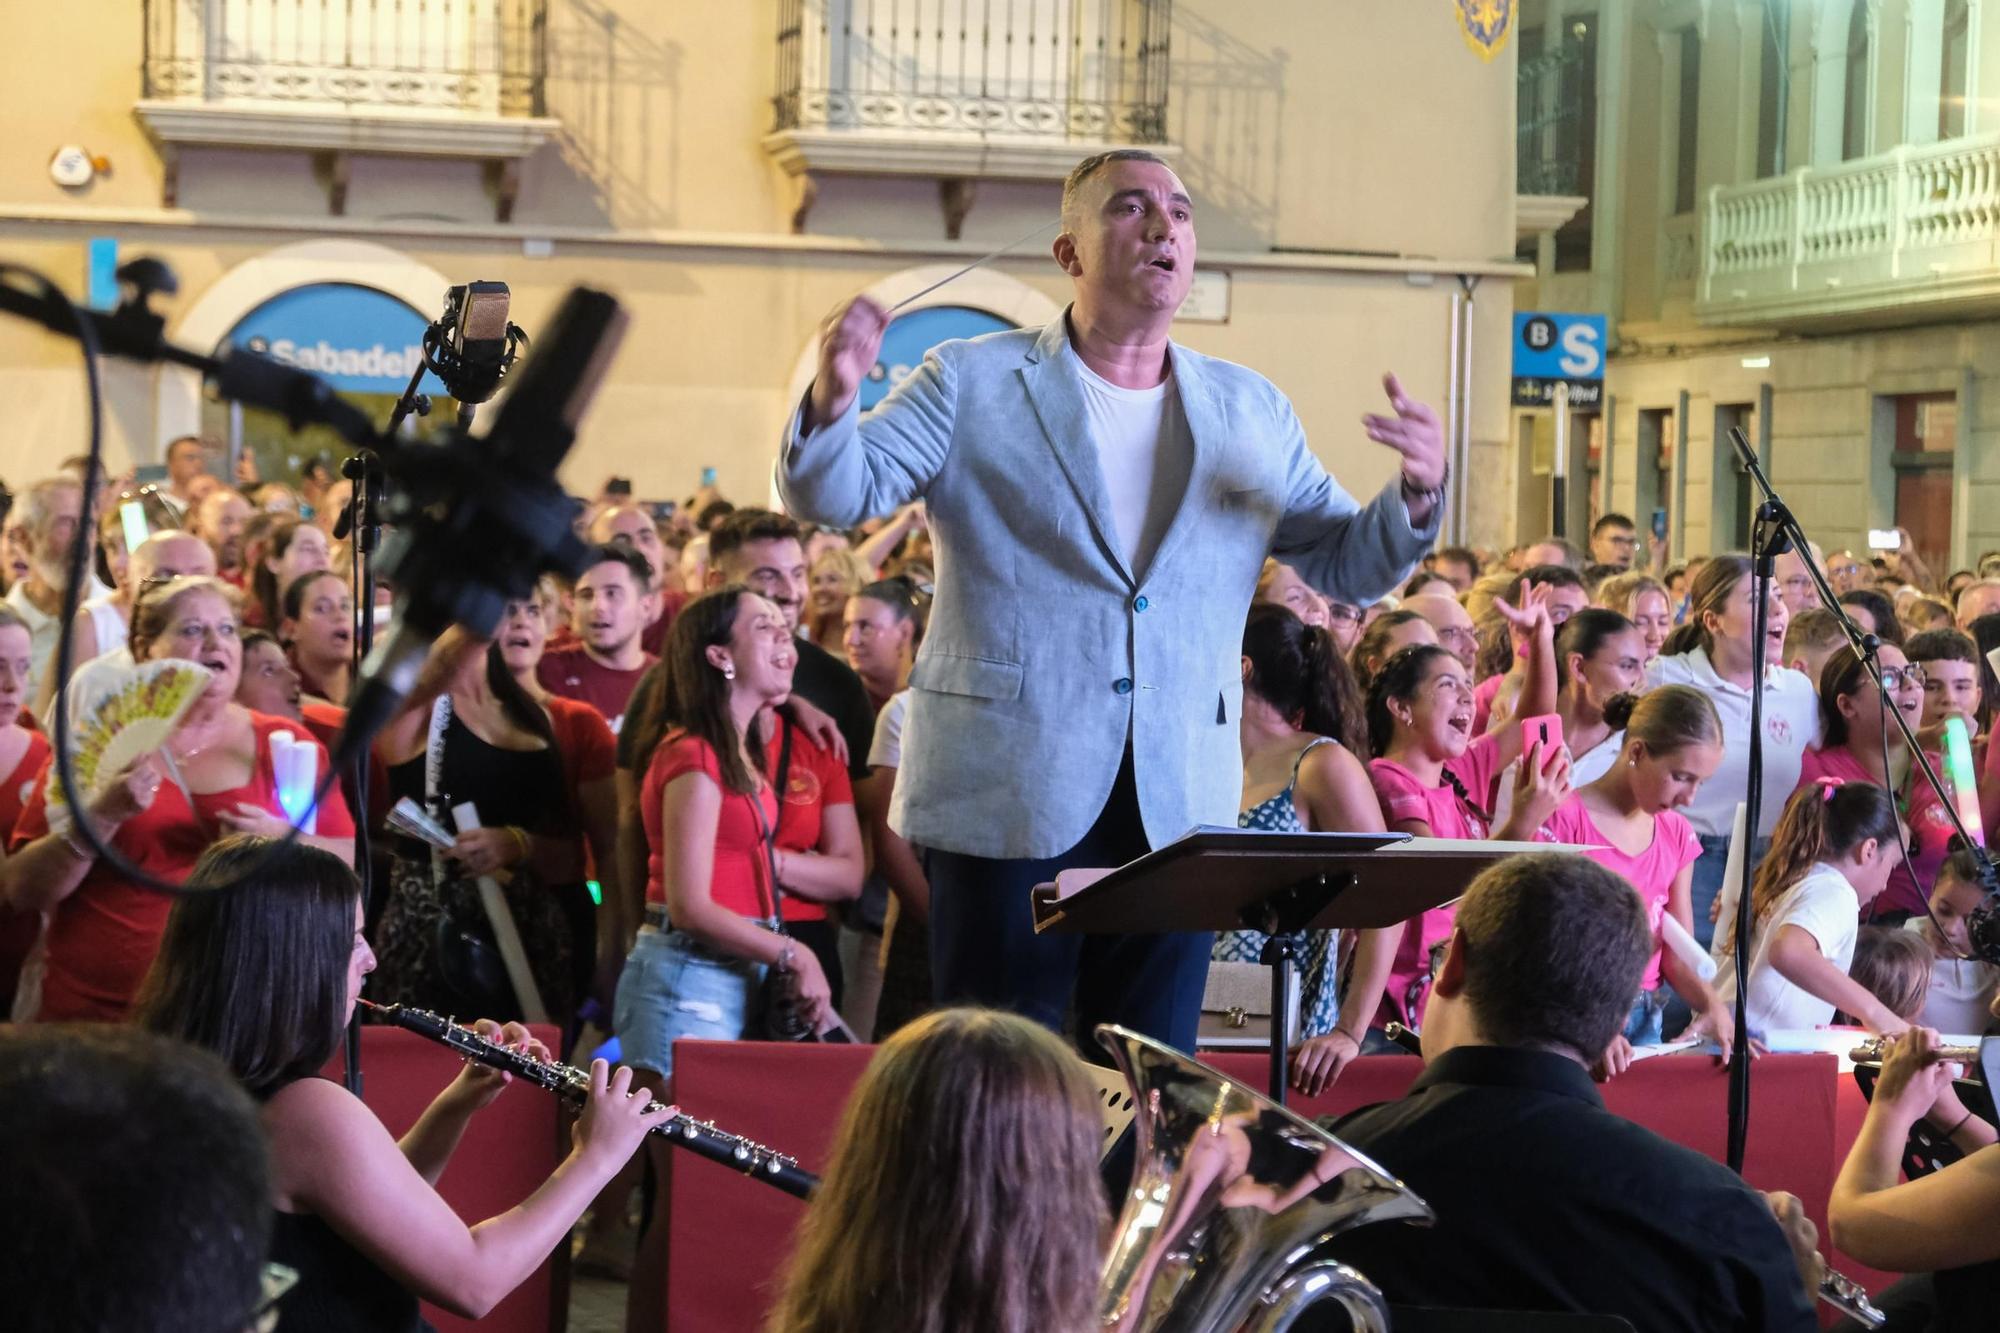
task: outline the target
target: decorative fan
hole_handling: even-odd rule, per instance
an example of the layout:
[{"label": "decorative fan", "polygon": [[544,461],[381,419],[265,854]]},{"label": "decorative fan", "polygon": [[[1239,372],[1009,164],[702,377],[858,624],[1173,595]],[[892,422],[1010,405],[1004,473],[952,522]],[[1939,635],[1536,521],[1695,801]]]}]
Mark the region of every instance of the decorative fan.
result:
[{"label": "decorative fan", "polygon": [[[79,791],[86,805],[95,800],[134,760],[161,748],[211,679],[211,672],[199,664],[179,659],[151,661],[98,677],[82,695],[69,694],[73,768]],[[63,826],[70,817],[59,782],[51,782],[47,799],[51,829]]]}]

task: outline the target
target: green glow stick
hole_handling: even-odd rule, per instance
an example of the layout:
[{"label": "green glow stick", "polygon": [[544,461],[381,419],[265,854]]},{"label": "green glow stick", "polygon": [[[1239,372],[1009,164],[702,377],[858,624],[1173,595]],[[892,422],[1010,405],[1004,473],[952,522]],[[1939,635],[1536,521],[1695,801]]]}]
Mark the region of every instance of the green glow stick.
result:
[{"label": "green glow stick", "polygon": [[1976,844],[1983,845],[1984,839],[1969,735],[1964,718],[1953,716],[1946,719],[1944,726],[1944,755],[1945,775],[1951,787],[1953,800],[1961,821]]}]

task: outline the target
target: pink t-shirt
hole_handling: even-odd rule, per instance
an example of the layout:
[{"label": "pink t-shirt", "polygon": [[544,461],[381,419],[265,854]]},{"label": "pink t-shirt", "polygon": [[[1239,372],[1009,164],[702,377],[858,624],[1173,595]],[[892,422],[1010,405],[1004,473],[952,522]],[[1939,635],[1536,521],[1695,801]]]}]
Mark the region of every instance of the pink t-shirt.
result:
[{"label": "pink t-shirt", "polygon": [[1490,724],[1492,707],[1506,680],[1506,673],[1489,677],[1475,685],[1473,692],[1475,711],[1471,729],[1475,736],[1484,736]]},{"label": "pink t-shirt", "polygon": [[[1400,822],[1412,820],[1427,822],[1433,837],[1462,840],[1485,840],[1490,834],[1487,813],[1462,799],[1447,781],[1430,788],[1400,763],[1378,757],[1369,763],[1369,775],[1385,819],[1392,828]],[[1456,908],[1447,906],[1423,911],[1411,928],[1405,928],[1390,972],[1384,1001],[1375,1021],[1378,1026],[1392,1020],[1418,1027],[1429,994],[1430,951],[1450,937]],[[1471,742],[1464,754],[1444,765],[1469,793],[1489,791],[1499,769],[1496,738],[1483,736]],[[1409,991],[1421,980],[1423,984],[1412,1005]]]},{"label": "pink t-shirt", "polygon": [[[1928,893],[1947,854],[1954,831],[1948,814],[1922,775],[1915,775],[1910,783],[1911,799],[1904,815],[1909,831],[1910,861],[1897,866],[1891,874],[1885,891],[1862,911],[1897,911],[1920,915],[1926,914]],[[1821,777],[1835,778],[1843,782],[1875,783],[1870,773],[1845,746],[1804,751],[1799,788],[1811,787]],[[1936,753],[1926,753],[1932,765],[1941,771],[1942,761]]]},{"label": "pink t-shirt", "polygon": [[1656,815],[1653,839],[1646,849],[1633,857],[1616,848],[1597,826],[1579,795],[1573,793],[1548,819],[1536,835],[1540,840],[1593,847],[1583,854],[1623,877],[1635,888],[1646,908],[1655,946],[1642,977],[1642,990],[1653,991],[1660,985],[1662,965],[1662,922],[1675,878],[1702,855],[1699,839],[1685,817],[1671,810]]}]

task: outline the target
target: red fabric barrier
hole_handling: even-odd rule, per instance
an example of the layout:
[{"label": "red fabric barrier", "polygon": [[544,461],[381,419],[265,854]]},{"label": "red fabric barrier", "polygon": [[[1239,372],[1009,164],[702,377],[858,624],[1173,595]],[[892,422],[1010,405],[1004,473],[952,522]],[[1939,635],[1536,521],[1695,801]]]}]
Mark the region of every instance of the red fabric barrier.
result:
[{"label": "red fabric barrier", "polygon": [[[518,1082],[472,1119],[438,1184],[439,1193],[469,1225],[518,1205],[544,1181],[558,1163],[556,1097]],[[363,1100],[394,1136],[400,1138],[463,1066],[460,1057],[439,1044],[398,1028],[362,1027]],[[482,1333],[544,1333],[557,1326],[552,1264],[546,1262],[482,1320],[472,1322],[425,1304],[422,1313],[443,1333],[477,1328]],[[554,1027],[538,1026],[530,1030],[553,1050],[559,1039]],[[338,1056],[322,1073],[338,1081],[345,1073]]]},{"label": "red fabric barrier", "polygon": [[[769,1308],[804,1204],[772,1189],[741,1178],[721,1167],[680,1152],[675,1159],[670,1201],[669,1329],[676,1333],[755,1333]],[[681,1042],[675,1048],[676,1098],[684,1110],[796,1157],[810,1170],[822,1170],[847,1095],[872,1054],[872,1047],[796,1047],[763,1043]],[[1785,1189],[1799,1196],[1823,1234],[1836,1157],[1836,1061],[1829,1055],[1766,1056],[1757,1062],[1745,1176],[1760,1189]],[[1726,1072],[1700,1058],[1646,1060],[1604,1088],[1608,1108],[1719,1161],[1726,1147]],[[1339,1114],[1403,1095],[1420,1068],[1415,1056],[1360,1058],[1321,1098],[1292,1100],[1294,1109],[1310,1117]],[[1262,1090],[1268,1063],[1259,1053],[1208,1056],[1214,1068]]]}]

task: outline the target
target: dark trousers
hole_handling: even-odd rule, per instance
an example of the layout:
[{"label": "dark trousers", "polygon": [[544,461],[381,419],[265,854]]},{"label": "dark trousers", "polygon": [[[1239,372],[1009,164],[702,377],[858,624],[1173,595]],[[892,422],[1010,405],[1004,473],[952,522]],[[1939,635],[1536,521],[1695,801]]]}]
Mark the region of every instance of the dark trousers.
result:
[{"label": "dark trousers", "polygon": [[842,1002],[844,975],[839,955],[837,922],[830,918],[785,922],[785,930],[794,940],[808,948],[816,957],[829,983],[833,1007],[837,1010]]},{"label": "dark trousers", "polygon": [[1029,904],[1030,890],[1065,869],[1117,867],[1147,852],[1129,751],[1108,799],[1092,828],[1067,852],[1048,859],[989,859],[930,849],[924,857],[931,894],[931,961],[936,1005],[972,1004],[1013,1010],[1062,1034],[1074,1007],[1076,1045],[1087,1060],[1109,1063],[1093,1034],[1097,1023],[1117,1023],[1186,1051],[1193,1050],[1212,939],[1209,933],[1126,935],[1035,934]]}]

